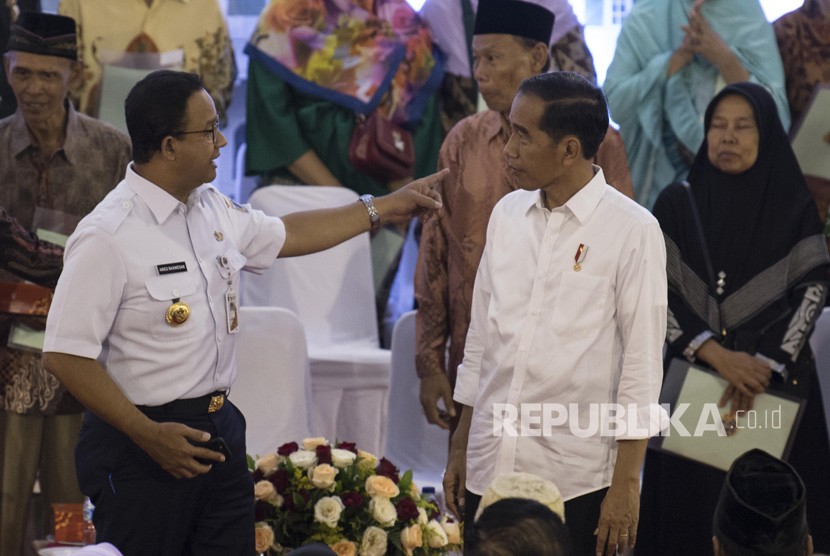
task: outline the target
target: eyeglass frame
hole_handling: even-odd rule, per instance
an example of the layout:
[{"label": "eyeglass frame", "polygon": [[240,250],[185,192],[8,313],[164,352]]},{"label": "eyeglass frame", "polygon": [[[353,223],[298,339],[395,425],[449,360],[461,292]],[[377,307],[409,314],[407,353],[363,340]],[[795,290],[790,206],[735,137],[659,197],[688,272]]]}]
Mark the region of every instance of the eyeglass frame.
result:
[{"label": "eyeglass frame", "polygon": [[218,128],[220,122],[215,122],[211,128],[202,130],[186,131],[179,131],[171,133],[170,135],[175,137],[176,136],[192,134],[212,132],[212,141],[215,147],[219,130]]}]

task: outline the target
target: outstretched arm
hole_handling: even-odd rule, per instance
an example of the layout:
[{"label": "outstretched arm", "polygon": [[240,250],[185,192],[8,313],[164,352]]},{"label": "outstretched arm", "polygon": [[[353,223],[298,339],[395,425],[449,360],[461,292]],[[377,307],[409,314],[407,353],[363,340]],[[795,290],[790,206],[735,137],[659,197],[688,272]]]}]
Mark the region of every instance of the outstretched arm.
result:
[{"label": "outstretched arm", "polygon": [[[353,203],[342,207],[293,213],[282,217],[286,231],[286,239],[279,256],[284,257],[298,256],[325,250],[370,229],[370,220],[365,206],[361,203]],[[398,223],[405,222],[424,211],[437,209],[441,207],[440,195],[433,189],[448,171],[444,170],[437,173],[414,181],[393,193],[374,200],[375,207],[379,215],[381,223]]]}]

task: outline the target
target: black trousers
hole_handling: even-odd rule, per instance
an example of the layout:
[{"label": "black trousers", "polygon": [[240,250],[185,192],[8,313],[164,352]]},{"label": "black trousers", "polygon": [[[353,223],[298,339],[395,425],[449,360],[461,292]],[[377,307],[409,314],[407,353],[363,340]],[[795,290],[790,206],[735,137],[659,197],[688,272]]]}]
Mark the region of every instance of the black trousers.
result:
[{"label": "black trousers", "polygon": [[[598,524],[601,505],[609,488],[604,488],[565,502],[566,525],[570,535],[575,556],[595,556],[596,538],[594,534]],[[464,514],[465,518],[464,537],[465,545],[469,545],[473,530],[472,523],[482,497],[465,489],[465,499]]]},{"label": "black trousers", "polygon": [[223,437],[233,456],[222,463],[215,462],[211,471],[190,479],[176,479],[165,471],[129,438],[90,412],[85,414],[76,453],[76,464],[80,488],[95,504],[93,519],[96,529],[98,542],[111,542],[126,556],[161,555],[240,555],[249,556],[254,554],[254,514],[253,483],[246,464],[245,421],[240,411],[227,400],[223,408],[213,413],[188,417],[172,415],[156,416],[148,412],[148,417],[159,422],[176,422]]}]

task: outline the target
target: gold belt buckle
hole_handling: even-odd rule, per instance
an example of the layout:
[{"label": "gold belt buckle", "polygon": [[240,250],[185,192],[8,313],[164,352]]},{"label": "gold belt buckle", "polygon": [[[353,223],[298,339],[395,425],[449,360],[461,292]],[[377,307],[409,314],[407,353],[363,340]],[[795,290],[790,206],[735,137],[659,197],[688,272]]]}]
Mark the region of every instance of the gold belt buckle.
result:
[{"label": "gold belt buckle", "polygon": [[226,397],[222,394],[216,396],[212,396],[210,402],[208,409],[208,413],[212,413],[218,411],[223,407],[225,398]]}]

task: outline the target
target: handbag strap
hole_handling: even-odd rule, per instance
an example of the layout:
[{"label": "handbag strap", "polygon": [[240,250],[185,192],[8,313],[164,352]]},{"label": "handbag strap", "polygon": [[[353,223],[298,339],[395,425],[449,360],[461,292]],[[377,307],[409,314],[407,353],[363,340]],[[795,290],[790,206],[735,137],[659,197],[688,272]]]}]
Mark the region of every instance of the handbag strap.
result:
[{"label": "handbag strap", "polygon": [[464,27],[465,31],[466,44],[469,62],[470,72],[470,76],[472,79],[474,98],[478,99],[478,90],[474,75],[474,63],[472,49],[472,42],[474,30],[475,14],[474,14],[470,0],[460,0],[462,9]]},{"label": "handbag strap", "polygon": [[687,194],[698,238],[702,251],[708,277],[708,284],[711,293],[715,293],[715,276],[712,263],[709,252],[707,243],[704,235],[702,223],[695,198],[689,182],[686,179],[681,182]]}]

